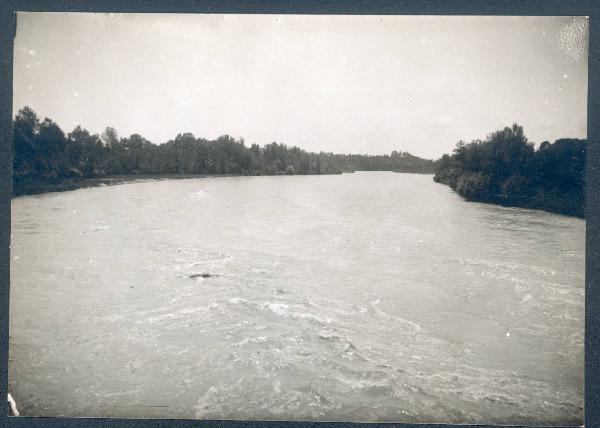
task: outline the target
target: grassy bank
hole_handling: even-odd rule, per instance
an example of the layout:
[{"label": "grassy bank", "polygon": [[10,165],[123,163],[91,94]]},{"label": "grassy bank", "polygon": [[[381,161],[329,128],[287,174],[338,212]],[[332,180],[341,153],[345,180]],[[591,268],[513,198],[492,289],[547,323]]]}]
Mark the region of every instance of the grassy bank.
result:
[{"label": "grassy bank", "polygon": [[[203,178],[247,176],[247,174],[129,174],[127,175],[114,175],[96,178],[76,178],[49,180],[34,180],[22,181],[18,183],[13,183],[12,197],[27,195],[41,194],[52,192],[61,192],[93,187],[109,186],[130,183],[138,183],[154,181]],[[326,174],[293,174],[296,175],[323,175],[342,174],[337,172]],[[271,175],[286,175],[284,174],[268,174]],[[258,176],[258,174],[253,174],[253,176]]]},{"label": "grassy bank", "polygon": [[164,180],[183,179],[234,176],[230,174],[216,175],[197,174],[137,174],[135,175],[122,175],[108,176],[100,178],[76,179],[66,179],[51,181],[33,181],[23,182],[13,186],[12,197],[26,195],[40,194],[44,193],[69,191],[84,188],[118,185],[121,184]]}]

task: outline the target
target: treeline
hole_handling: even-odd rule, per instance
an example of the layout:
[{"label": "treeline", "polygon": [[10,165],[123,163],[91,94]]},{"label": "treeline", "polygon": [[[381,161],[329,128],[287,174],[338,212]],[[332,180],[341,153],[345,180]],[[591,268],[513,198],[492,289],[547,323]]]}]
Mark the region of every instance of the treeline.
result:
[{"label": "treeline", "polygon": [[333,174],[363,170],[383,170],[420,173],[433,173],[434,162],[404,153],[395,151],[390,155],[360,155],[307,152],[297,147],[290,147],[275,142],[261,147],[255,144],[248,147],[243,139],[235,139],[225,134],[213,141],[195,137],[190,133],[179,134],[175,139],[163,144],[154,144],[137,133],[121,139],[114,128],[108,128],[100,135],[92,134],[78,126],[72,132],[65,134],[58,125],[48,118],[41,121],[32,109],[25,107],[18,112],[14,121],[13,160],[13,195],[21,194],[40,184],[54,184],[69,180],[104,177],[114,175],[151,174],[222,174],[257,175],[300,174]]},{"label": "treeline", "polygon": [[563,214],[584,217],[585,197],[585,174],[586,140],[574,139],[560,139],[551,144],[545,140],[536,151],[533,143],[528,141],[521,126],[515,124],[511,127],[493,133],[484,140],[477,140],[467,144],[460,140],[451,155],[445,154],[436,162],[435,181],[446,184],[468,200],[486,202],[537,209]]}]

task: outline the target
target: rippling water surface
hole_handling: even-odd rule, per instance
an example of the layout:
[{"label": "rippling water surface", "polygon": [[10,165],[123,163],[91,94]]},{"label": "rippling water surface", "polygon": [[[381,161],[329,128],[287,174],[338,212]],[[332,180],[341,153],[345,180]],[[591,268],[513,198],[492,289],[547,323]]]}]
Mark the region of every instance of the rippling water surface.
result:
[{"label": "rippling water surface", "polygon": [[[447,187],[432,182],[431,176],[378,172],[323,176],[240,177],[195,179],[131,184],[17,198],[12,201],[11,294],[9,383],[24,415],[375,421],[537,424],[582,424],[583,399],[584,253],[585,221],[537,211],[465,202]],[[212,277],[189,277],[208,272]]]}]

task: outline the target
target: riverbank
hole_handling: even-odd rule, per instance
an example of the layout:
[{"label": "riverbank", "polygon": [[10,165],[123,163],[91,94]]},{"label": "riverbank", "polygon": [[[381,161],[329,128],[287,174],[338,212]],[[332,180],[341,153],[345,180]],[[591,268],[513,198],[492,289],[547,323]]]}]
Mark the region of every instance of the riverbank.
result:
[{"label": "riverbank", "polygon": [[140,174],[134,175],[122,175],[108,176],[100,178],[74,179],[68,179],[58,180],[54,182],[40,181],[32,181],[25,183],[19,183],[19,185],[13,185],[13,197],[54,192],[59,192],[75,190],[83,188],[109,186],[130,183],[139,183],[143,182],[167,180],[201,178],[217,177],[234,176],[230,174],[204,174],[200,175],[190,174],[158,174],[154,175]]},{"label": "riverbank", "polygon": [[[139,183],[153,181],[204,178],[227,177],[232,177],[249,176],[240,174],[132,174],[130,175],[115,175],[98,178],[76,179],[68,179],[58,180],[54,182],[42,181],[32,181],[25,183],[13,184],[13,192],[12,197],[57,192],[69,191],[84,188],[108,186],[131,183]],[[291,174],[294,175],[337,175],[347,173],[353,173],[356,171],[344,171],[342,172],[336,172],[317,174]],[[404,173],[433,174],[429,172],[391,171],[389,172]],[[269,175],[291,175],[289,174],[266,174]],[[251,174],[250,176],[259,176],[259,174]]]},{"label": "riverbank", "polygon": [[[22,182],[17,185],[13,184],[12,197],[57,192],[71,191],[83,188],[110,186],[131,183],[140,183],[154,181],[205,178],[245,176],[241,174],[132,174],[128,175],[114,175],[97,178],[67,179],[57,180],[52,182],[39,180],[37,181]],[[318,174],[321,175],[332,175],[330,174]]]},{"label": "riverbank", "polygon": [[568,138],[558,139],[552,144],[545,141],[536,149],[535,145],[526,138],[522,127],[514,123],[512,128],[507,128],[490,134],[484,142],[477,140],[467,144],[461,141],[456,146],[451,155],[445,154],[437,161],[434,181],[448,185],[467,200],[509,206],[533,209],[582,218],[585,216],[585,190],[586,140]]},{"label": "riverbank", "polygon": [[434,182],[447,185],[467,201],[472,202],[477,202],[509,207],[523,208],[537,210],[563,215],[585,219],[584,204],[579,195],[573,195],[565,192],[561,193],[556,191],[552,193],[548,192],[544,192],[544,188],[536,189],[535,194],[476,194],[469,189],[470,181],[477,181],[482,179],[468,174],[461,174],[457,177],[450,178],[434,175]]}]

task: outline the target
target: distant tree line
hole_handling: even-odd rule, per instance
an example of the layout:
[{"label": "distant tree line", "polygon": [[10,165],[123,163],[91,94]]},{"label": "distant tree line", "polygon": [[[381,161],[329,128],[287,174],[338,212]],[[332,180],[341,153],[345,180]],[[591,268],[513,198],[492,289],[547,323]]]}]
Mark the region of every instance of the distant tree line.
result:
[{"label": "distant tree line", "polygon": [[547,141],[542,142],[537,151],[532,143],[528,141],[521,126],[516,124],[491,134],[483,141],[477,140],[467,144],[461,140],[456,146],[451,155],[445,154],[436,163],[434,181],[448,185],[464,197],[469,200],[546,210],[552,212],[583,217],[585,204],[585,174],[586,140],[576,139],[560,139],[551,144]]},{"label": "distant tree line", "polygon": [[153,144],[137,133],[125,138],[119,138],[116,129],[108,127],[101,135],[92,134],[79,126],[66,135],[57,124],[46,117],[42,122],[31,108],[25,107],[18,112],[14,121],[13,160],[13,195],[24,193],[34,185],[60,183],[61,181],[103,177],[114,175],[149,174],[231,174],[254,175],[303,174],[333,174],[363,170],[383,170],[419,173],[433,173],[435,162],[404,153],[395,151],[390,155],[362,155],[307,152],[297,147],[290,147],[275,142],[261,147],[255,144],[248,147],[243,139],[235,139],[227,135],[211,140],[195,137],[190,133],[179,134],[175,139],[163,144]]}]

